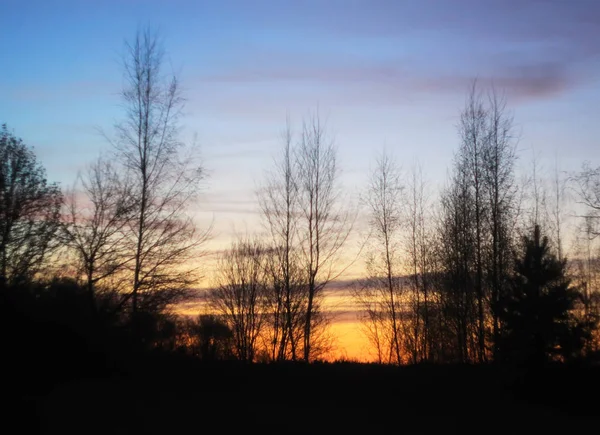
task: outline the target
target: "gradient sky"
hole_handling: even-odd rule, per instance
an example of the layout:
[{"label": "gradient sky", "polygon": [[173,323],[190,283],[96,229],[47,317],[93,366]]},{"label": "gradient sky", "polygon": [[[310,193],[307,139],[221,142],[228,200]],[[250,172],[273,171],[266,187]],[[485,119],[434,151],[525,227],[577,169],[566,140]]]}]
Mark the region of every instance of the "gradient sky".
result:
[{"label": "gradient sky", "polygon": [[385,144],[406,169],[419,161],[433,187],[442,184],[458,141],[456,125],[469,83],[476,76],[482,85],[492,84],[507,95],[519,136],[522,171],[527,169],[534,152],[550,167],[557,156],[562,170],[576,170],[585,159],[600,165],[600,1],[594,0],[331,0],[115,1],[57,1],[0,0],[0,123],[7,123],[13,132],[35,148],[51,179],[69,187],[79,170],[109,146],[98,130],[109,132],[122,113],[118,95],[122,82],[120,63],[124,40],[131,39],[140,25],[159,27],[169,55],[167,67],[180,75],[187,99],[184,135],[189,140],[196,134],[209,175],[200,209],[206,222],[215,217],[215,241],[229,241],[231,231],[251,230],[257,216],[254,195],[256,185],[278,147],[287,112],[297,126],[304,115],[318,106],[338,147],[343,183],[351,193],[364,186],[372,159]]}]

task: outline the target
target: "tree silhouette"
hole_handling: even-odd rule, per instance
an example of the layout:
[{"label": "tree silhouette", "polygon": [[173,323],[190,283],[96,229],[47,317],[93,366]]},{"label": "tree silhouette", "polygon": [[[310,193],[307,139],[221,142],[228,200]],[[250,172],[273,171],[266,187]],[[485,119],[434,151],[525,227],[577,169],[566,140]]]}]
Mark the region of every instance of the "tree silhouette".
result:
[{"label": "tree silhouette", "polygon": [[124,59],[125,86],[121,94],[125,111],[124,118],[116,127],[117,137],[114,143],[116,150],[116,158],[131,182],[135,208],[129,221],[127,239],[131,257],[131,291],[127,296],[131,301],[131,311],[133,320],[137,311],[160,311],[183,295],[187,289],[197,281],[197,269],[188,265],[201,255],[200,248],[208,237],[209,231],[200,232],[189,212],[189,207],[197,198],[205,173],[201,166],[197,165],[193,147],[186,148],[179,138],[180,127],[179,121],[184,102],[177,77],[164,75],[164,52],[161,38],[150,27],[137,32],[133,40],[127,44]]},{"label": "tree silhouette", "polygon": [[340,275],[336,267],[343,254],[343,248],[347,241],[353,228],[354,221],[342,199],[339,182],[339,167],[337,161],[337,149],[333,141],[328,135],[325,124],[317,113],[304,120],[299,144],[296,150],[298,201],[300,216],[298,224],[301,258],[300,263],[306,274],[307,296],[303,338],[303,359],[308,362],[318,351],[317,338],[320,330],[322,331],[328,320],[321,308],[325,287]]},{"label": "tree silhouette", "polygon": [[300,259],[300,242],[298,238],[299,212],[298,163],[295,159],[295,150],[292,140],[292,129],[288,119],[283,135],[283,146],[280,154],[275,158],[273,167],[266,172],[264,184],[259,192],[258,198],[269,240],[267,271],[271,282],[267,291],[267,299],[272,313],[270,317],[271,333],[269,351],[272,360],[295,360],[299,358],[302,339],[304,331],[304,323],[307,301],[307,289],[304,271]]},{"label": "tree silhouette", "polygon": [[568,361],[579,355],[589,331],[590,325],[576,319],[573,310],[577,301],[581,296],[578,290],[571,285],[571,281],[566,275],[566,260],[557,258],[550,250],[548,238],[541,234],[540,226],[536,225],[532,237],[523,237],[523,250],[515,261],[514,274],[509,283],[509,292],[500,299],[497,305],[499,318],[503,326],[503,331],[499,344],[499,356],[506,362],[522,366],[536,367],[553,360]]},{"label": "tree silhouette", "polygon": [[590,162],[585,162],[582,166],[581,172],[575,174],[573,178],[574,182],[574,188],[578,197],[578,202],[585,207],[585,214],[583,217],[589,218],[592,226],[590,232],[595,237],[600,235],[600,228],[597,226],[600,221],[600,166],[594,168]]},{"label": "tree silhouette", "polygon": [[190,336],[193,341],[192,348],[193,353],[201,359],[205,361],[213,361],[233,358],[233,342],[234,336],[233,332],[224,321],[215,315],[200,314],[197,319],[190,322],[188,327]]},{"label": "tree silhouette", "polygon": [[251,362],[255,360],[259,344],[259,338],[265,326],[267,318],[265,308],[267,279],[264,266],[265,254],[265,248],[259,241],[241,238],[232,243],[231,248],[223,253],[217,262],[218,274],[216,278],[216,287],[209,293],[209,304],[214,311],[222,316],[223,321],[233,334],[233,345],[236,358],[242,361]]},{"label": "tree silhouette", "polygon": [[[121,288],[119,284],[127,278],[119,276],[132,261],[133,257],[126,243],[128,234],[127,229],[132,219],[132,215],[136,208],[135,199],[131,193],[132,189],[125,177],[120,176],[110,161],[100,159],[90,166],[85,175],[79,178],[85,197],[83,201],[78,200],[75,188],[65,195],[65,210],[62,217],[61,240],[73,253],[76,269],[86,284],[92,310],[96,312],[96,294],[98,289],[111,287],[115,290]],[[110,286],[102,285],[112,279]]]},{"label": "tree silhouette", "polygon": [[58,186],[47,182],[43,166],[37,162],[35,154],[18,138],[9,132],[6,125],[2,125],[0,132],[0,288],[17,281],[29,280],[36,274],[56,244],[56,233],[59,227],[60,209],[62,201],[61,191]]},{"label": "tree silhouette", "polygon": [[401,364],[403,351],[402,346],[402,299],[405,298],[403,282],[400,276],[401,261],[399,235],[403,224],[402,219],[405,187],[401,178],[401,170],[395,158],[384,150],[377,158],[363,201],[368,208],[372,245],[366,261],[367,276],[354,294],[355,299],[364,311],[363,326],[367,335],[377,352],[377,360]]}]

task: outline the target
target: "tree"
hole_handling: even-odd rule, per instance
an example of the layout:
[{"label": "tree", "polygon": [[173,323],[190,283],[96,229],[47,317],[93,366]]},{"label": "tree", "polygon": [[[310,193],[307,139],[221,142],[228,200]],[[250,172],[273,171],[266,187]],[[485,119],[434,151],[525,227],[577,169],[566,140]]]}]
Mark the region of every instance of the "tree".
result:
[{"label": "tree", "polygon": [[[85,198],[78,201],[78,193],[74,188],[67,197],[65,203],[66,208],[61,227],[61,239],[75,253],[78,270],[83,276],[91,304],[92,312],[96,313],[96,291],[98,284],[123,272],[133,259],[130,251],[127,246],[127,231],[136,205],[128,181],[119,176],[112,163],[108,160],[98,159],[88,170],[84,177],[79,177]],[[113,280],[112,286],[119,288]]]},{"label": "tree", "polygon": [[179,82],[176,76],[167,77],[162,73],[164,53],[159,37],[149,29],[137,33],[132,43],[127,43],[124,64],[126,85],[122,93],[125,110],[125,120],[116,126],[118,135],[115,143],[118,161],[123,165],[131,181],[136,207],[128,229],[132,260],[131,273],[131,310],[134,317],[138,310],[148,310],[161,309],[171,302],[196,280],[195,271],[190,262],[199,256],[198,249],[208,236],[209,231],[199,233],[191,217],[186,214],[187,208],[196,198],[204,172],[200,166],[196,166],[194,154],[185,155],[182,143],[178,140],[179,120],[184,101],[181,95]]},{"label": "tree", "polygon": [[442,192],[441,203],[441,213],[438,231],[437,250],[436,254],[439,272],[441,276],[438,284],[441,295],[442,315],[444,319],[446,335],[441,341],[447,342],[447,354],[443,357],[460,362],[471,362],[477,360],[477,339],[478,334],[476,308],[477,299],[474,290],[475,235],[472,191],[470,187],[468,169],[459,153],[455,158],[455,166],[449,186]]},{"label": "tree", "polygon": [[[577,201],[583,208],[579,215],[580,221],[580,236],[584,244],[582,256],[579,260],[581,280],[584,290],[584,314],[600,320],[600,286],[597,273],[600,269],[600,257],[597,245],[600,233],[600,166],[593,168],[590,162],[584,162],[580,172],[574,174],[568,179],[576,195]],[[599,331],[595,330],[594,340],[589,343],[588,350],[594,351],[600,347]],[[596,243],[596,249],[593,248]]]},{"label": "tree", "polygon": [[304,325],[307,297],[307,288],[302,271],[297,260],[297,251],[288,251],[285,245],[266,246],[265,251],[266,295],[265,293],[268,328],[265,328],[264,335],[265,346],[269,359],[273,361],[296,360],[300,357],[301,344],[304,331]]},{"label": "tree", "polygon": [[412,290],[412,305],[413,309],[411,335],[413,362],[431,359],[432,341],[432,320],[434,312],[433,308],[432,287],[433,259],[431,235],[428,225],[431,214],[431,205],[428,199],[425,182],[421,167],[413,167],[408,187],[408,200],[406,204],[408,233],[407,242],[407,249],[409,268],[410,283]]},{"label": "tree", "polygon": [[594,169],[589,162],[583,164],[581,172],[575,174],[572,178],[577,193],[579,198],[579,203],[585,207],[585,217],[589,217],[591,226],[591,233],[595,237],[600,235],[600,225],[597,223],[600,222],[600,166]]},{"label": "tree", "polygon": [[[583,306],[580,314],[582,318],[592,320],[597,323],[600,319],[600,249],[599,242],[594,233],[594,228],[591,216],[586,216],[583,221],[583,228],[579,229],[578,243],[579,247],[578,258],[570,262],[574,265],[575,272],[574,274],[578,279],[578,283],[582,289],[583,297]],[[587,344],[587,352],[597,352],[600,347],[600,339],[599,335],[600,331],[596,329],[592,333],[593,335]]]},{"label": "tree", "polygon": [[489,138],[487,128],[487,123],[489,115],[481,97],[476,88],[476,82],[474,82],[468,95],[466,106],[461,114],[459,130],[461,137],[461,150],[463,163],[467,172],[468,182],[472,191],[472,210],[474,222],[474,261],[475,275],[474,284],[477,301],[477,360],[482,363],[486,358],[485,333],[485,323],[486,313],[484,279],[484,257],[485,241],[484,226],[488,211],[484,197],[485,193],[485,178],[484,160]]},{"label": "tree", "polygon": [[529,210],[529,217],[525,225],[527,229],[526,232],[528,232],[537,225],[546,225],[548,221],[548,196],[544,180],[539,174],[541,169],[539,162],[539,154],[535,154],[535,149],[531,161],[531,176],[526,178],[524,181],[525,185],[529,187],[523,190],[529,190],[528,195],[530,203]]},{"label": "tree", "polygon": [[215,288],[209,293],[209,304],[214,311],[220,315],[233,334],[233,345],[236,358],[246,362],[253,362],[257,354],[260,336],[263,331],[267,314],[265,309],[266,301],[266,278],[264,261],[265,249],[258,241],[240,239],[232,243],[231,249],[223,253],[218,262]]},{"label": "tree", "polygon": [[551,211],[551,226],[553,238],[555,239],[556,249],[556,254],[559,259],[563,257],[563,237],[564,215],[563,208],[565,200],[566,181],[560,174],[558,162],[558,157],[555,157],[555,168],[552,180],[553,196]]},{"label": "tree", "polygon": [[232,348],[233,334],[231,330],[218,316],[206,314],[202,314],[195,319],[186,321],[186,330],[190,342],[188,345],[194,355],[205,361],[225,360],[230,358],[232,353]]},{"label": "tree", "polygon": [[364,326],[371,342],[375,345],[379,359],[400,364],[402,360],[402,306],[403,290],[400,261],[401,254],[399,244],[400,231],[402,227],[402,213],[404,185],[402,184],[400,170],[394,159],[384,151],[381,156],[377,158],[364,199],[370,214],[369,224],[374,245],[367,260],[367,268],[368,276],[355,294],[356,299],[366,313]]},{"label": "tree", "polygon": [[518,213],[517,194],[517,188],[514,175],[514,168],[516,160],[515,143],[515,135],[513,131],[513,119],[507,112],[505,99],[492,90],[488,95],[487,118],[487,139],[483,154],[483,180],[487,213],[484,229],[489,236],[484,258],[486,277],[486,282],[489,292],[492,320],[493,353],[495,358],[497,351],[497,342],[499,338],[501,326],[495,308],[501,296],[506,290],[506,283],[510,273],[510,265],[513,248],[513,234],[516,226]]},{"label": "tree", "polygon": [[296,152],[299,219],[298,226],[299,248],[301,257],[300,264],[306,277],[307,293],[303,339],[303,357],[306,362],[310,360],[314,340],[313,327],[323,323],[323,316],[319,309],[325,287],[340,273],[335,270],[341,255],[341,249],[346,242],[352,229],[352,221],[346,208],[340,204],[340,193],[338,184],[339,172],[334,144],[327,137],[324,125],[317,114],[304,121],[300,142]]},{"label": "tree", "polygon": [[267,271],[270,280],[269,291],[267,296],[271,315],[271,336],[269,340],[270,355],[273,360],[297,359],[301,348],[307,297],[304,275],[299,260],[298,219],[299,221],[297,168],[294,156],[291,127],[288,120],[283,137],[283,146],[281,155],[276,158],[273,169],[266,174],[266,181],[259,193],[259,202],[267,231],[270,247],[268,254]]},{"label": "tree", "polygon": [[21,139],[14,136],[4,123],[0,132],[0,288],[20,280],[30,280],[40,269],[48,257],[56,247],[56,235],[59,227],[62,196],[59,186],[47,182],[44,168],[37,161],[33,151],[26,146]]},{"label": "tree", "polygon": [[540,226],[536,225],[532,237],[524,236],[522,250],[514,263],[514,275],[510,281],[510,290],[500,301],[499,315],[504,325],[503,332],[499,345],[499,353],[505,361],[512,363],[539,366],[557,358],[568,361],[580,355],[585,340],[589,335],[591,325],[578,321],[573,312],[577,300],[581,298],[580,292],[574,288],[566,274],[566,260],[557,258],[550,250],[548,238],[542,235]]},{"label": "tree", "polygon": [[[442,198],[441,252],[440,263],[446,278],[445,313],[455,318],[449,323],[457,334],[460,358],[482,362],[488,360],[490,347],[496,353],[496,342],[499,336],[501,327],[495,308],[501,293],[505,291],[512,251],[514,230],[517,224],[518,208],[517,188],[514,175],[516,158],[513,120],[506,108],[506,100],[493,89],[485,96],[477,89],[475,81],[468,94],[466,104],[461,114],[459,129],[461,145],[455,157],[453,182]],[[536,220],[539,213],[536,207],[533,214]],[[477,346],[472,346],[474,339]]]}]

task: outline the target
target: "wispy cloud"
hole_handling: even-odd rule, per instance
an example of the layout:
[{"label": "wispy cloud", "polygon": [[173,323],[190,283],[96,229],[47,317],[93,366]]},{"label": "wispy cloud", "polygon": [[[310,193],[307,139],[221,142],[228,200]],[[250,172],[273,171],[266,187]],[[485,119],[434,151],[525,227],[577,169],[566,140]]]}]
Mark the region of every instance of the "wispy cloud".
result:
[{"label": "wispy cloud", "polygon": [[[258,7],[244,12],[251,18],[264,14],[268,18],[266,27],[301,33],[304,44],[255,46],[231,60],[226,68],[204,72],[197,77],[198,82],[217,89],[236,89],[236,97],[221,94],[220,104],[229,106],[244,99],[257,106],[281,104],[281,99],[287,97],[297,102],[327,100],[343,104],[393,104],[419,93],[463,93],[474,77],[502,88],[511,96],[521,100],[544,98],[584,85],[595,77],[600,61],[600,25],[600,3],[593,1],[492,0],[483,2],[473,0],[404,2],[377,0],[334,1],[325,2],[307,1],[285,9],[275,2],[259,2]],[[240,110],[248,110],[242,100]]]},{"label": "wispy cloud", "polygon": [[[503,65],[481,65],[470,73],[438,70],[430,71],[418,65],[414,69],[388,64],[357,65],[341,67],[323,65],[309,68],[293,67],[267,66],[261,70],[254,68],[237,70],[220,76],[214,75],[199,79],[219,83],[234,83],[245,86],[245,91],[236,96],[221,98],[218,105],[228,107],[236,106],[236,110],[243,112],[265,105],[281,106],[290,100],[299,105],[308,105],[321,101],[331,104],[368,104],[377,105],[402,104],[419,94],[463,94],[472,80],[476,78],[482,82],[495,85],[517,100],[535,99],[542,98],[566,91],[586,82],[589,76],[573,70],[565,64],[542,60],[517,64],[513,62]],[[257,83],[270,83],[272,90],[267,92],[259,87],[251,87]]]}]

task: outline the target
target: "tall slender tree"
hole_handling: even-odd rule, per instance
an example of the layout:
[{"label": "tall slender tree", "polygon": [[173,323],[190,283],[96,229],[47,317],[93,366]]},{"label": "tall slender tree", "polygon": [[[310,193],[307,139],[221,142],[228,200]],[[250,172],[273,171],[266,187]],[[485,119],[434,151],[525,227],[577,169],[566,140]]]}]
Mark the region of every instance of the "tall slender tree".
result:
[{"label": "tall slender tree", "polygon": [[487,135],[483,156],[483,180],[487,213],[484,225],[484,230],[488,237],[484,260],[486,276],[486,284],[488,289],[492,316],[492,328],[493,352],[494,358],[497,353],[497,343],[499,339],[501,326],[495,308],[501,296],[506,290],[507,281],[511,273],[511,265],[514,240],[513,234],[517,224],[518,211],[517,194],[518,193],[514,175],[516,159],[515,143],[516,139],[513,127],[513,120],[506,108],[506,98],[498,95],[493,88],[488,94],[487,117],[486,125]]},{"label": "tall slender tree", "polygon": [[413,329],[414,342],[413,361],[429,360],[432,346],[431,339],[432,321],[432,279],[433,265],[431,233],[429,227],[431,223],[431,206],[427,192],[426,183],[420,166],[416,166],[412,169],[408,187],[408,199],[406,203],[407,215],[407,235],[408,273],[411,278],[411,284],[413,291]]},{"label": "tall slender tree", "polygon": [[552,182],[553,198],[551,212],[551,228],[556,247],[556,254],[559,259],[563,257],[564,253],[564,233],[563,229],[564,223],[564,211],[563,209],[566,198],[566,181],[560,171],[558,157],[555,155],[555,166],[552,178]]},{"label": "tall slender tree", "polygon": [[169,303],[196,280],[195,271],[190,265],[190,261],[199,255],[197,248],[208,238],[208,231],[200,233],[186,208],[195,200],[204,172],[193,154],[186,155],[183,145],[178,138],[180,116],[184,101],[181,95],[179,81],[176,76],[167,76],[164,72],[164,51],[159,36],[149,28],[138,32],[132,42],[126,44],[126,53],[124,59],[125,86],[122,92],[125,114],[124,120],[117,125],[117,138],[115,142],[118,160],[128,172],[132,185],[132,192],[135,197],[136,209],[129,230],[132,254],[130,299],[132,315],[139,310],[159,309]]},{"label": "tall slender tree", "polygon": [[366,314],[364,326],[370,341],[377,347],[378,359],[399,364],[403,361],[403,308],[404,288],[401,274],[402,270],[400,241],[403,218],[404,187],[399,166],[390,154],[385,151],[377,159],[364,198],[369,214],[369,224],[372,244],[367,261],[367,277],[355,292],[355,298]]},{"label": "tall slender tree", "polygon": [[266,180],[259,193],[259,203],[271,246],[270,259],[267,265],[271,281],[269,297],[272,317],[271,358],[277,360],[291,359],[295,360],[300,357],[301,339],[304,332],[304,323],[306,306],[306,294],[305,275],[299,263],[299,249],[298,224],[300,215],[299,206],[297,172],[291,126],[288,118],[283,136],[282,152],[276,159],[272,170],[266,174]]},{"label": "tall slender tree", "polygon": [[306,276],[307,288],[307,300],[304,323],[303,346],[303,359],[309,362],[314,340],[313,327],[323,322],[323,313],[319,313],[324,289],[339,273],[336,268],[341,255],[341,251],[351,232],[353,221],[344,205],[340,203],[339,176],[339,169],[337,165],[336,149],[333,143],[327,136],[325,126],[317,113],[304,121],[299,145],[296,152],[296,162],[298,170],[298,204],[300,212],[298,227],[301,261],[301,266]]},{"label": "tall slender tree", "polygon": [[477,301],[477,360],[482,363],[486,358],[485,326],[486,308],[486,303],[484,281],[484,261],[485,239],[484,226],[488,211],[485,199],[484,161],[488,136],[487,127],[488,113],[485,107],[481,96],[474,82],[467,97],[467,102],[461,115],[459,128],[461,139],[461,151],[470,186],[472,191],[474,228],[474,246],[475,252],[474,261],[475,275],[474,284]]},{"label": "tall slender tree", "polygon": [[472,191],[470,187],[470,177],[468,169],[461,154],[456,154],[455,159],[455,167],[450,184],[441,195],[441,214],[438,232],[438,267],[442,278],[439,285],[442,296],[442,309],[448,337],[443,340],[448,342],[446,359],[462,362],[471,362],[477,360],[478,343],[476,339],[478,335],[476,308],[477,298],[475,291],[475,274],[474,265],[476,256],[475,241],[476,235]]}]

